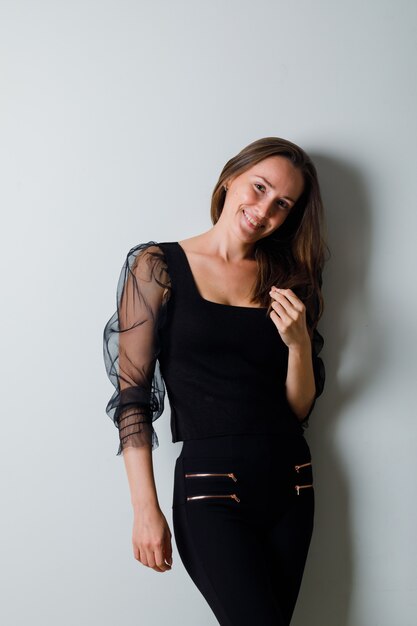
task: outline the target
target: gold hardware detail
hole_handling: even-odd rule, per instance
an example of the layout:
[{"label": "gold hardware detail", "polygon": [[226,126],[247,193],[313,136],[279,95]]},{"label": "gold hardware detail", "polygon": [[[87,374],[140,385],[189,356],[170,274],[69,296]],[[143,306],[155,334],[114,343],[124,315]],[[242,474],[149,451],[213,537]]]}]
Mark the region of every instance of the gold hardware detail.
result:
[{"label": "gold hardware detail", "polygon": [[240,502],[240,500],[236,494],[223,494],[215,495],[211,494],[209,495],[205,495],[189,496],[188,495],[187,500],[194,500],[208,498],[231,498],[235,500],[236,502]]},{"label": "gold hardware detail", "polygon": [[308,466],[313,464],[312,463],[311,461],[300,465],[295,465],[295,470],[296,470],[298,474],[300,469],[301,468]]},{"label": "gold hardware detail", "polygon": [[218,476],[223,476],[230,477],[235,483],[237,480],[237,478],[234,473],[187,473],[186,472],[185,477],[189,478],[190,477],[197,477]]},{"label": "gold hardware detail", "polygon": [[303,488],[312,487],[313,487],[313,484],[309,484],[307,485],[295,485],[295,488],[297,492],[297,495],[299,495],[299,490]]}]

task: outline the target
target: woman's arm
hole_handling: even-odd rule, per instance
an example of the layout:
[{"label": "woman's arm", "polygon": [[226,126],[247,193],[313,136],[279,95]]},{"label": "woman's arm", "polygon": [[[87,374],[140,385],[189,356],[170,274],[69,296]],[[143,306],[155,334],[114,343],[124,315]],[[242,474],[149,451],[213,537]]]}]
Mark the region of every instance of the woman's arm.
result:
[{"label": "woman's arm", "polygon": [[127,447],[123,452],[123,456],[128,479],[134,516],[132,539],[134,558],[138,560],[145,565],[161,572],[170,570],[172,566],[172,548],[171,539],[172,535],[165,517],[160,508],[158,500],[154,476],[152,456],[152,449],[148,444],[140,447]]},{"label": "woman's arm", "polygon": [[288,368],[286,382],[286,393],[288,402],[292,410],[301,421],[307,416],[316,395],[316,389],[312,358],[312,348],[310,338],[307,336],[307,340],[303,343],[289,347],[288,362]]},{"label": "woman's arm", "polygon": [[158,571],[165,571],[171,567],[165,561],[172,563],[171,534],[166,520],[159,506],[153,471],[152,452],[159,445],[153,423],[163,412],[165,390],[163,381],[157,365],[157,359],[160,349],[159,329],[164,317],[170,282],[163,254],[153,241],[133,247],[129,252],[119,278],[117,293],[117,310],[104,329],[104,357],[108,375],[116,389],[106,408],[107,412],[118,428],[120,440],[118,454],[123,454],[129,485],[134,514],[133,549],[135,558],[144,564]]},{"label": "woman's arm", "polygon": [[123,457],[127,475],[131,498],[131,503],[134,511],[138,511],[145,508],[159,508],[159,503],[157,495],[153,466],[151,446],[145,445],[138,448],[132,447],[126,448],[123,452]]},{"label": "woman's arm", "polygon": [[270,316],[288,349],[288,365],[286,383],[286,394],[289,405],[300,421],[305,421],[311,412],[317,397],[321,393],[324,382],[324,369],[322,361],[313,350],[313,341],[316,353],[322,346],[322,337],[316,330],[311,337],[306,322],[306,308],[304,304],[291,289],[279,289],[272,287],[270,294],[273,301]]}]

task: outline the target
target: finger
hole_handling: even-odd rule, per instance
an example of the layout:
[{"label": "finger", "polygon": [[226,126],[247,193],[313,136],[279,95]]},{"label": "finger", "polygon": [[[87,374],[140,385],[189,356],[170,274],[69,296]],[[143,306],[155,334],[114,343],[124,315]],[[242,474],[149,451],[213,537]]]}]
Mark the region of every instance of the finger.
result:
[{"label": "finger", "polygon": [[284,328],[281,319],[277,313],[273,308],[270,313],[270,317],[280,333],[284,332]]},{"label": "finger", "polygon": [[140,561],[140,552],[138,547],[134,544],[133,545],[133,555],[135,559]]},{"label": "finger", "polygon": [[278,294],[286,298],[294,307],[297,311],[302,312],[305,308],[304,304],[295,294],[291,289],[283,289],[273,286],[272,289],[274,291]]},{"label": "finger", "polygon": [[156,569],[163,572],[172,568],[165,562],[164,553],[164,552],[161,546],[160,548],[155,549],[154,553],[155,563],[155,569]]},{"label": "finger", "polygon": [[143,565],[148,567],[149,566],[148,561],[146,554],[146,552],[142,547],[142,551],[139,547],[138,550],[138,559]]},{"label": "finger", "polygon": [[168,564],[172,567],[173,562],[172,553],[172,548],[171,537],[167,537],[165,543],[164,551],[166,562],[167,560]]},{"label": "finger", "polygon": [[289,318],[293,321],[297,320],[300,313],[297,309],[295,309],[288,299],[283,296],[279,294],[275,294],[273,298],[273,302],[277,303],[282,308],[276,307],[275,308],[279,314],[281,310],[284,310]]},{"label": "finger", "polygon": [[272,308],[277,314],[283,322],[287,324],[294,320],[293,319],[293,318],[286,309],[279,301],[275,300],[274,300],[272,304]]},{"label": "finger", "polygon": [[291,317],[295,321],[300,313],[293,305],[288,298],[286,298],[284,294],[278,293],[278,291],[272,288],[269,293],[273,301],[280,303]]},{"label": "finger", "polygon": [[150,568],[155,570],[156,571],[160,572],[162,571],[157,564],[157,563],[154,552],[152,549],[147,549],[146,552],[146,563],[143,564],[145,564]]}]

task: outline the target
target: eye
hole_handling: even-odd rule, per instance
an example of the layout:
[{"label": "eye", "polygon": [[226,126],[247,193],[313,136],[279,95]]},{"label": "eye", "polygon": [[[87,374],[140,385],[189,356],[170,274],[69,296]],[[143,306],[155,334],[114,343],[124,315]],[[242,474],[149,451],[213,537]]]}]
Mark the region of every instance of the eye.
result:
[{"label": "eye", "polygon": [[[283,207],[283,208],[288,209],[290,208],[288,204],[284,201],[280,200],[276,203],[278,204]],[[280,204],[281,203],[283,204]]]},{"label": "eye", "polygon": [[261,189],[265,190],[265,186],[259,183],[255,183],[255,187],[259,190],[261,190],[258,188],[263,188]]}]

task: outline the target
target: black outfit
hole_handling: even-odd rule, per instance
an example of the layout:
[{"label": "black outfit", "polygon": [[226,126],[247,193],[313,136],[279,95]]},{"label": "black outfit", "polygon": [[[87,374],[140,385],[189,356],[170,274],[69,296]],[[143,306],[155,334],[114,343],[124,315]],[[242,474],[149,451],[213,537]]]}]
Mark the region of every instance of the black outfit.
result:
[{"label": "black outfit", "polygon": [[[175,467],[173,510],[173,525],[176,543],[182,562],[222,626],[288,626],[297,600],[313,529],[314,507],[314,492],[310,450],[303,436],[295,434],[284,439],[277,435],[252,434],[248,435],[232,435],[185,441]],[[294,485],[312,485],[300,489],[298,497]],[[297,472],[296,466],[306,464]]]},{"label": "black outfit", "polygon": [[165,388],[170,402],[172,442],[185,441],[176,463],[173,499],[173,524],[178,550],[185,567],[211,607],[220,624],[229,626],[253,624],[282,626],[289,624],[299,590],[313,528],[314,494],[311,454],[303,433],[317,398],[323,391],[325,375],[323,360],[318,356],[324,340],[316,329],[313,338],[312,353],[317,395],[307,417],[301,423],[291,409],[285,395],[288,350],[264,307],[239,307],[212,302],[202,298],[198,290],[185,252],[178,242],[150,242],[135,245],[129,252],[120,275],[117,292],[117,310],[104,329],[104,356],[107,372],[116,389],[105,410],[120,430],[119,455],[125,447],[151,444],[153,450],[160,444],[152,423],[163,413]]}]

